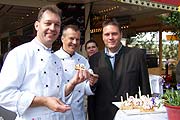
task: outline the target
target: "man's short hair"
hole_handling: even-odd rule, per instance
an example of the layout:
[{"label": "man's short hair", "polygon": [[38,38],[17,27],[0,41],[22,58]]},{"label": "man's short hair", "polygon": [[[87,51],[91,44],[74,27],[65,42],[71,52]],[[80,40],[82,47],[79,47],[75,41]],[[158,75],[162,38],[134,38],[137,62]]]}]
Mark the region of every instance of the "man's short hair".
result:
[{"label": "man's short hair", "polygon": [[108,25],[113,25],[118,27],[121,32],[121,30],[120,25],[118,21],[116,20],[118,19],[113,18],[111,19],[105,20],[102,24],[102,28],[106,27]]},{"label": "man's short hair", "polygon": [[43,13],[48,10],[49,11],[55,14],[59,15],[60,19],[62,15],[62,13],[61,9],[60,9],[55,5],[45,5],[47,6],[43,6],[40,10],[38,14],[38,19],[37,17],[38,22],[42,17]]},{"label": "man's short hair", "polygon": [[71,29],[77,32],[78,30],[80,33],[80,30],[78,26],[77,25],[69,24],[71,25],[67,25],[63,28],[62,33],[62,35],[64,35],[64,31],[65,31],[70,28]]}]

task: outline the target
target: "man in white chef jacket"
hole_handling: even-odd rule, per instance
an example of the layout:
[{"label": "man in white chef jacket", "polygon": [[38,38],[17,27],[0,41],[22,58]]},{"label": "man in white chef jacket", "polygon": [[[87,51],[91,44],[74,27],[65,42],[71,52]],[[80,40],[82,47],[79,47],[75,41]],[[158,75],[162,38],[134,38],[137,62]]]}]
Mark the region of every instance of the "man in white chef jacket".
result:
[{"label": "man in white chef jacket", "polygon": [[[75,25],[68,25],[63,28],[61,39],[63,44],[61,48],[57,51],[55,53],[60,59],[62,63],[64,72],[65,74],[65,82],[66,84],[70,82],[71,82],[71,78],[72,78],[76,71],[74,66],[79,64],[84,66],[86,68],[84,69],[89,69],[89,64],[86,58],[76,52],[77,49],[78,51],[80,44],[80,29]],[[79,84],[75,87],[72,93],[73,95],[72,94],[71,110],[65,113],[59,113],[63,116],[65,116],[66,120],[85,120],[86,115],[85,114],[84,107],[83,102],[84,104],[84,95],[94,95],[93,90],[95,90],[95,86],[94,85],[97,81],[97,76],[93,76],[92,74],[92,77],[90,79]]]},{"label": "man in white chef jacket", "polygon": [[0,106],[11,111],[16,112],[17,115],[16,120],[62,120],[61,115],[60,117],[59,112],[66,112],[72,108],[64,103],[72,97],[71,93],[75,86],[76,85],[82,82],[89,77],[89,72],[85,70],[80,70],[76,72],[74,76],[68,84],[64,86],[63,79],[64,79],[62,65],[58,58],[51,50],[52,44],[57,38],[59,34],[61,25],[61,10],[54,5],[45,6],[39,11],[38,18],[34,25],[37,32],[36,37],[30,42],[24,44],[15,48],[9,52],[2,68],[0,75]]}]

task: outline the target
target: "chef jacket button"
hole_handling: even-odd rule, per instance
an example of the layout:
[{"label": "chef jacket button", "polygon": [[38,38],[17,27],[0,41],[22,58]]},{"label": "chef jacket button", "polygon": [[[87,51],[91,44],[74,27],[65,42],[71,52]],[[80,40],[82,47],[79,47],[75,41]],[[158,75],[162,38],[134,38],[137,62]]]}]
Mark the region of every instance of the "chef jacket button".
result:
[{"label": "chef jacket button", "polygon": [[77,92],[82,92],[80,90]]},{"label": "chef jacket button", "polygon": [[117,98],[116,94],[114,97]]},{"label": "chef jacket button", "polygon": [[55,74],[58,75],[58,73]]},{"label": "chef jacket button", "polygon": [[40,49],[37,50],[40,51]]},{"label": "chef jacket button", "polygon": [[64,70],[67,71],[67,69]]},{"label": "chef jacket button", "polygon": [[56,86],[59,88],[59,85]]},{"label": "chef jacket button", "polygon": [[56,60],[54,63],[56,64]]},{"label": "chef jacket button", "polygon": [[43,61],[43,59],[40,60]]},{"label": "chef jacket button", "polygon": [[44,71],[44,74],[46,74],[46,71]]},{"label": "chef jacket button", "polygon": [[48,85],[45,86],[48,87]]},{"label": "chef jacket button", "polygon": [[78,61],[80,60],[79,58]]},{"label": "chef jacket button", "polygon": [[66,81],[69,82],[69,80]]},{"label": "chef jacket button", "polygon": [[79,102],[79,101],[80,100],[76,101]]},{"label": "chef jacket button", "polygon": [[62,59],[63,61],[65,60],[63,59]]}]

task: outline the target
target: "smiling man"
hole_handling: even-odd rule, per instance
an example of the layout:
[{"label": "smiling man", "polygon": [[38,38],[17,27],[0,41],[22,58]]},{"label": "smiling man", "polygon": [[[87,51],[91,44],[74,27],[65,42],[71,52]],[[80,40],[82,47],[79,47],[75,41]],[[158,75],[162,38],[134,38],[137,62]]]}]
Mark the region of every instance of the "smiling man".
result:
[{"label": "smiling man", "polygon": [[[79,49],[80,45],[80,29],[75,25],[68,25],[63,28],[61,39],[63,44],[60,50],[56,51],[55,53],[60,59],[62,63],[64,71],[65,81],[63,81],[67,84],[70,83],[74,73],[76,72],[75,67],[77,65],[83,65],[84,70],[85,69],[89,69],[89,64],[86,58],[76,52]],[[93,95],[94,93],[94,84],[95,84],[97,80],[97,76],[90,75],[89,79],[76,86],[73,91],[71,107],[71,110],[65,113],[59,113],[63,116],[65,116],[66,120],[85,120],[85,112],[83,102],[84,104],[84,95]]]},{"label": "smiling man", "polygon": [[75,86],[87,79],[89,75],[89,71],[78,71],[72,75],[74,75],[70,80],[72,81],[65,85],[62,80],[65,79],[64,77],[62,65],[58,57],[51,51],[53,42],[56,40],[59,34],[61,25],[61,10],[54,5],[45,6],[39,11],[38,18],[34,25],[37,32],[36,37],[32,41],[19,46],[10,51],[7,56],[1,71],[0,76],[0,106],[4,107],[4,108],[14,112],[17,114],[16,120],[63,120],[58,112],[65,112],[71,109],[68,105],[64,104],[68,98],[71,98],[71,93]]},{"label": "smiling man", "polygon": [[96,87],[95,95],[88,98],[88,108],[89,120],[113,120],[119,108],[113,105],[112,102],[119,101],[121,97],[126,98],[126,93],[127,93],[131,96],[135,96],[135,94],[138,94],[139,88],[140,87],[143,95],[149,94],[150,95],[151,94],[148,74],[147,67],[143,51],[137,48],[130,48],[126,46],[123,46],[121,42],[122,36],[122,32],[119,23],[116,19],[110,19],[103,22],[102,27],[103,31],[102,32],[102,39],[105,45],[104,51],[102,51],[93,55],[89,59],[90,66],[99,77]]}]

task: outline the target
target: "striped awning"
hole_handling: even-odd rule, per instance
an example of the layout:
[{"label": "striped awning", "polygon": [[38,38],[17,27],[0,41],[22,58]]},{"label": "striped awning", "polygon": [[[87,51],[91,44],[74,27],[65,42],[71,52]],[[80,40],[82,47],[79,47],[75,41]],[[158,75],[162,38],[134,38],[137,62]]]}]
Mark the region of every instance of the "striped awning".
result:
[{"label": "striped awning", "polygon": [[150,1],[158,2],[163,4],[167,4],[171,5],[180,6],[180,0],[152,0]]},{"label": "striped awning", "polygon": [[[164,0],[112,0],[115,1],[123,3],[131,4],[143,6],[149,7],[153,8],[166,10],[173,11],[178,11],[178,5],[174,5],[174,2],[171,6],[170,2],[169,4],[166,2],[159,2]],[[174,0],[168,0],[170,1],[174,1]],[[179,1],[180,0],[176,0],[175,1]],[[167,1],[169,1],[167,0],[165,0]]]}]

